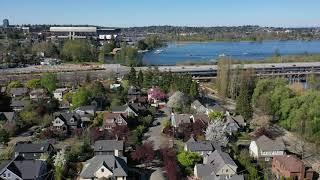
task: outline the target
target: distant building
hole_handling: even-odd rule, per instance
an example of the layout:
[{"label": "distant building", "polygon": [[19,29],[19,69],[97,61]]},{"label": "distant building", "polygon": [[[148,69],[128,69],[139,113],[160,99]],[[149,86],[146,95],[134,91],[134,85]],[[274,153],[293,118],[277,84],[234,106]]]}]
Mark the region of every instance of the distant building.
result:
[{"label": "distant building", "polygon": [[264,161],[268,161],[275,156],[284,155],[285,153],[285,145],[282,139],[280,138],[273,140],[269,138],[264,135],[263,135],[258,138],[254,140],[251,141],[249,149],[250,155],[256,159],[263,158],[266,160]]},{"label": "distant building", "polygon": [[4,19],[3,22],[3,28],[8,28],[9,26],[9,20],[8,19]]}]

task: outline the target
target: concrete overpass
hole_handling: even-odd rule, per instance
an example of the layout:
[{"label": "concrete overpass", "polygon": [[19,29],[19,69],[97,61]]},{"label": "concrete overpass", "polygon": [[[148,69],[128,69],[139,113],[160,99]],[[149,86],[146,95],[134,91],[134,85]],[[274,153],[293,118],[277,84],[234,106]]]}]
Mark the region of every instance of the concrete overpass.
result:
[{"label": "concrete overpass", "polygon": [[[304,63],[271,63],[249,64],[236,64],[232,65],[232,69],[240,68],[241,69],[253,69],[257,76],[263,77],[268,76],[296,77],[302,77],[312,73],[320,74],[320,62],[306,62]],[[192,66],[158,66],[159,71],[164,72],[168,72],[184,74],[188,74],[192,75],[196,79],[207,79],[216,78],[218,70],[218,65],[194,65]],[[149,68],[143,67],[137,67],[136,70],[146,70]]]}]

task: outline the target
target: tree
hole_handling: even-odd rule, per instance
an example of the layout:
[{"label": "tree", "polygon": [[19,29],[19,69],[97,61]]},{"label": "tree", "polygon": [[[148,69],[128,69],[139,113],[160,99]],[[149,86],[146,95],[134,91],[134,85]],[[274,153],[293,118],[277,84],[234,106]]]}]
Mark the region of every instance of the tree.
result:
[{"label": "tree", "polygon": [[18,81],[13,81],[9,83],[7,87],[9,89],[14,88],[18,88],[23,87],[22,83]]},{"label": "tree", "polygon": [[198,83],[196,81],[192,81],[190,88],[189,96],[193,99],[196,99],[197,98],[199,94]]},{"label": "tree", "polygon": [[220,145],[226,146],[229,141],[228,137],[226,135],[226,130],[225,123],[221,121],[210,122],[205,132],[205,134],[206,140],[210,141],[219,142],[222,144]]},{"label": "tree", "polygon": [[62,56],[68,61],[82,62],[87,61],[92,61],[94,60],[93,57],[92,49],[90,43],[86,40],[69,40],[65,42],[62,51]]},{"label": "tree", "polygon": [[150,97],[152,99],[157,101],[160,100],[164,100],[166,98],[166,94],[158,87],[155,87],[148,90],[148,98]]},{"label": "tree", "polygon": [[1,128],[0,131],[0,144],[7,144],[5,143],[9,142],[9,137],[10,137],[8,132],[5,130]]},{"label": "tree", "polygon": [[26,87],[29,89],[34,89],[42,87],[41,86],[41,80],[39,79],[30,79],[32,80],[28,80],[26,83]]},{"label": "tree", "polygon": [[185,94],[179,91],[175,92],[170,98],[169,96],[169,100],[167,104],[169,108],[170,107],[176,109],[176,110],[181,109],[187,106],[188,99],[185,95]]},{"label": "tree", "polygon": [[63,148],[61,151],[57,152],[57,154],[53,157],[54,159],[54,165],[55,169],[54,172],[54,176],[55,180],[62,180],[63,178],[63,174],[66,163],[67,162],[65,157],[66,155],[65,156],[65,151]]},{"label": "tree", "polygon": [[77,92],[72,95],[72,102],[73,108],[76,108],[81,106],[88,105],[90,101],[91,95],[90,91],[89,91],[85,88],[80,88]]},{"label": "tree", "polygon": [[137,85],[137,79],[136,72],[135,68],[131,67],[130,71],[128,75],[128,79],[129,85]]},{"label": "tree", "polygon": [[154,160],[155,156],[155,152],[153,148],[153,144],[150,142],[145,142],[144,144],[140,145],[137,146],[135,151],[131,154],[132,159],[135,160],[139,161],[140,163],[144,163],[146,166]]},{"label": "tree", "polygon": [[57,75],[52,73],[46,73],[42,75],[41,80],[41,86],[45,88],[51,93],[55,90],[57,86],[56,87],[57,83]]},{"label": "tree", "polygon": [[211,113],[210,111],[208,115],[210,120],[213,121],[218,121],[222,120],[223,117],[223,113],[219,111],[212,111]]},{"label": "tree", "polygon": [[53,44],[54,43],[48,42],[43,41],[38,43],[33,44],[32,48],[32,52],[37,54],[38,53],[44,53],[44,56],[47,57],[57,57],[59,56],[59,52],[58,48]]},{"label": "tree", "polygon": [[141,70],[140,70],[138,74],[137,81],[139,87],[142,88],[143,86],[144,76]]},{"label": "tree", "polygon": [[182,151],[177,155],[177,159],[178,161],[185,173],[187,175],[191,174],[193,167],[194,169],[195,164],[199,163],[202,159],[200,155],[196,153],[188,151]]},{"label": "tree", "polygon": [[218,69],[216,83],[217,88],[219,93],[222,98],[224,98],[228,97],[228,83],[230,79],[231,65],[232,64],[230,59],[222,59],[218,61]]}]

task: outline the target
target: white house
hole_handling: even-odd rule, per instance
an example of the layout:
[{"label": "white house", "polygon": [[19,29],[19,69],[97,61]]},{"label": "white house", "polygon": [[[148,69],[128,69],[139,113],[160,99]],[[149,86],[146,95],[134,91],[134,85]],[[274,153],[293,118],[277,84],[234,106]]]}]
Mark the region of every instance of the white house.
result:
[{"label": "white house", "polygon": [[261,136],[255,140],[253,140],[251,141],[249,149],[250,155],[256,159],[263,158],[266,160],[264,161],[269,161],[273,156],[282,155],[286,154],[285,153],[285,146],[283,140],[280,138],[273,140],[269,138],[264,135]]},{"label": "white house", "polygon": [[60,101],[64,100],[63,99],[63,96],[67,91],[69,89],[65,88],[59,88],[57,89],[53,92],[53,94],[54,98]]}]

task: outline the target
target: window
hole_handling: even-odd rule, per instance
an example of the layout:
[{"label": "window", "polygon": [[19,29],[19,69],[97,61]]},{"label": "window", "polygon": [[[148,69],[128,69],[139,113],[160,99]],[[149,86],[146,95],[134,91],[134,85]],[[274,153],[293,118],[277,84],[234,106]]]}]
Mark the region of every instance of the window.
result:
[{"label": "window", "polygon": [[101,168],[101,172],[104,172],[104,168]]},{"label": "window", "polygon": [[7,174],[9,178],[11,175],[10,173]]}]

